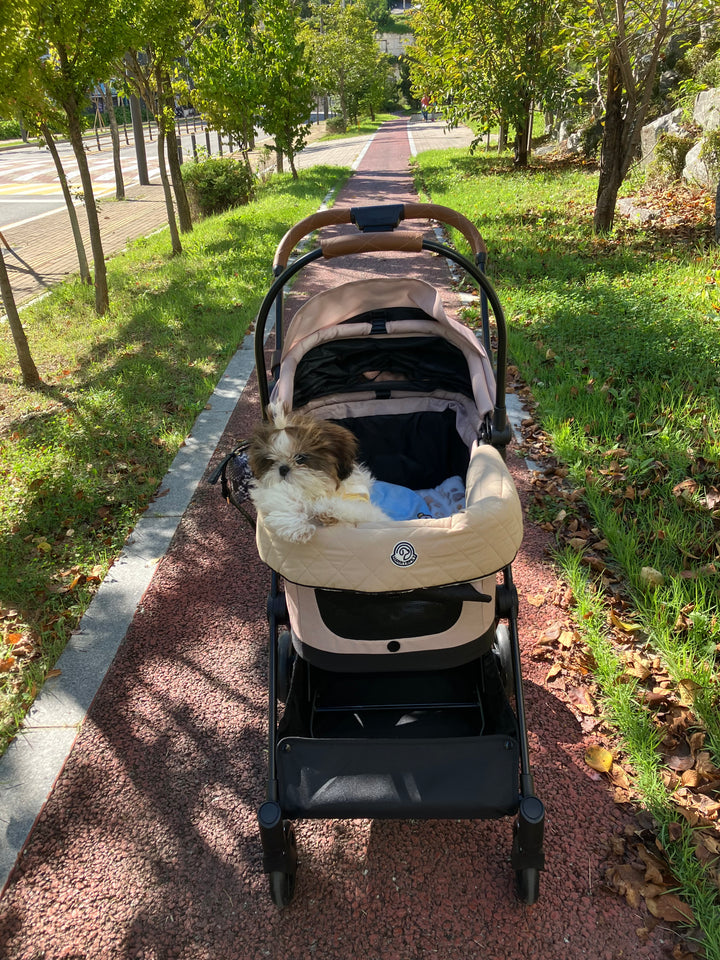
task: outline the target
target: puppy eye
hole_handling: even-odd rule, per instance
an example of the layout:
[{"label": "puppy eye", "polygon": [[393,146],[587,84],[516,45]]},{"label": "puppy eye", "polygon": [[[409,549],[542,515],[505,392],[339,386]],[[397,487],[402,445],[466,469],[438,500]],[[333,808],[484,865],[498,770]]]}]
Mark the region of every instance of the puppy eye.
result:
[{"label": "puppy eye", "polygon": [[307,463],[307,456],[303,454],[299,454],[294,457],[295,463],[299,465],[303,465]]}]

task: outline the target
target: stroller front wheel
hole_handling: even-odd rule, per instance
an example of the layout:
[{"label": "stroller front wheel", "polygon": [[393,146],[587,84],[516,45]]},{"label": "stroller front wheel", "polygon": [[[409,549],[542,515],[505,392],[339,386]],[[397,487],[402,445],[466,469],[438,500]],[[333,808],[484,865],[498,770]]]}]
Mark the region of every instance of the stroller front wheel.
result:
[{"label": "stroller front wheel", "polygon": [[269,874],[270,892],[271,899],[274,904],[279,907],[284,907],[289,905],[293,898],[295,885],[295,874],[289,874],[278,871],[274,871]]},{"label": "stroller front wheel", "polygon": [[514,668],[513,664],[510,632],[507,624],[503,623],[498,623],[496,627],[494,650],[497,659],[504,690],[508,697],[512,696],[514,689]]},{"label": "stroller front wheel", "polygon": [[535,868],[525,868],[516,872],[518,895],[519,899],[524,903],[528,905],[533,905],[537,900],[539,896],[539,887],[540,871]]},{"label": "stroller front wheel", "polygon": [[[268,874],[271,900],[277,907],[285,907],[289,905],[294,897],[296,878],[296,865],[290,872],[274,870]],[[283,825],[286,843],[292,859],[296,863],[296,841],[293,826],[286,820]]]}]

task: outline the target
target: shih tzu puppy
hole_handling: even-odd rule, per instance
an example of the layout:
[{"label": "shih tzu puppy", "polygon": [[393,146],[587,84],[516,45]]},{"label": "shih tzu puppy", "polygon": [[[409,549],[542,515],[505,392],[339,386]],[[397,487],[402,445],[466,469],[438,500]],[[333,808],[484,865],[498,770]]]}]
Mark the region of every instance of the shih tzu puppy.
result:
[{"label": "shih tzu puppy", "polygon": [[312,538],[319,526],[340,523],[356,524],[387,519],[386,514],[371,502],[370,495],[374,480],[368,469],[357,463],[357,442],[352,433],[338,424],[287,411],[279,403],[269,407],[270,419],[257,427],[248,449],[248,459],[255,479],[250,495],[265,525],[278,536],[289,541],[306,542]]}]

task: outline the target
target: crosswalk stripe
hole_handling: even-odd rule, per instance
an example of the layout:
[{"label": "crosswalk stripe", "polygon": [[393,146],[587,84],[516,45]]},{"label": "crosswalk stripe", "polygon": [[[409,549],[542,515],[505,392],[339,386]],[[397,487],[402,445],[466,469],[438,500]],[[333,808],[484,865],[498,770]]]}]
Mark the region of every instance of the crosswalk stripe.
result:
[{"label": "crosswalk stripe", "polygon": [[57,194],[62,195],[62,191],[58,182],[53,184],[49,183],[31,184],[23,185],[22,191],[19,191],[17,184],[0,185],[0,195],[5,196],[17,194],[21,192],[26,195],[50,195]]}]

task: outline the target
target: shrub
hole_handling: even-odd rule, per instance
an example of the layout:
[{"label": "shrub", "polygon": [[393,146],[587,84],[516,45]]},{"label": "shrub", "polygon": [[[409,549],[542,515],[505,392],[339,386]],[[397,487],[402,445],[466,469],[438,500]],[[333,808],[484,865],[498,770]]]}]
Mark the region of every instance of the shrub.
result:
[{"label": "shrub", "polygon": [[15,120],[0,120],[0,140],[21,139],[21,133],[19,123]]},{"label": "shrub", "polygon": [[676,181],[682,179],[687,154],[698,138],[690,133],[676,134],[665,132],[660,137],[655,147],[652,168],[652,174],[661,178]]},{"label": "shrub", "polygon": [[336,134],[345,133],[347,129],[347,125],[345,119],[341,116],[336,116],[327,120],[326,127],[326,132],[329,134]]},{"label": "shrub", "polygon": [[230,208],[248,203],[252,196],[256,178],[245,162],[231,157],[214,157],[206,156],[194,162],[183,165],[183,179],[188,189],[190,202],[205,216],[221,212]]}]

